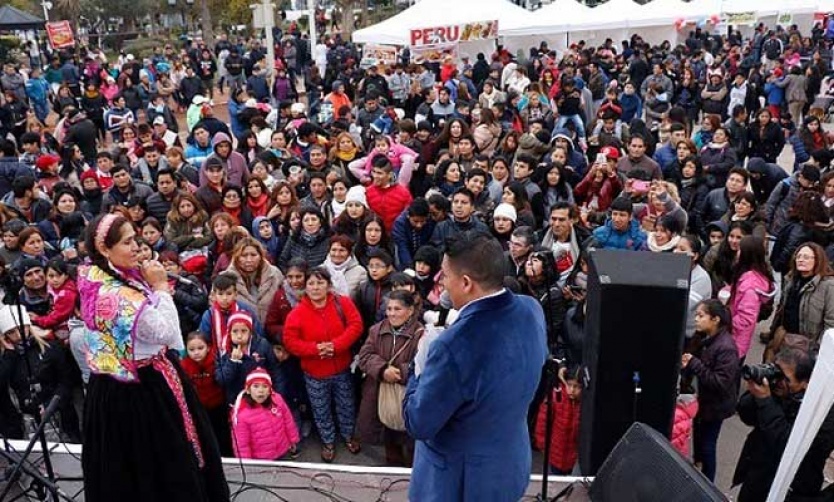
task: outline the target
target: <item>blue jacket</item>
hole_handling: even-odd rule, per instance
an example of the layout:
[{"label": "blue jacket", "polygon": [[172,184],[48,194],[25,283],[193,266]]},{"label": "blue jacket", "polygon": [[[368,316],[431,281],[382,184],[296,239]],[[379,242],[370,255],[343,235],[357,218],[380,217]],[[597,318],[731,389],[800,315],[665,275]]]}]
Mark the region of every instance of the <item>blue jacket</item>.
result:
[{"label": "blue jacket", "polygon": [[[238,309],[245,311],[252,317],[253,323],[253,331],[257,336],[264,337],[265,335],[263,328],[258,319],[257,314],[254,309],[240,301],[237,301],[237,305]],[[214,340],[214,335],[212,331],[212,326],[210,308],[203,313],[200,324],[199,331],[205,335],[210,340]],[[228,316],[224,316],[224,321],[228,320]]]},{"label": "blue jacket", "polygon": [[641,98],[636,93],[632,95],[621,93],[619,98],[622,109],[622,113],[621,120],[625,123],[629,123],[635,118],[639,119],[642,118],[643,104]]},{"label": "blue jacket", "polygon": [[656,149],[653,159],[660,165],[664,178],[668,178],[670,174],[670,170],[673,164],[677,159],[676,149],[672,146],[671,141],[661,147]]},{"label": "blue jacket", "polygon": [[409,499],[422,502],[455,501],[518,501],[528,487],[532,459],[526,418],[529,406],[537,388],[547,353],[545,320],[541,305],[533,298],[515,295],[505,290],[501,294],[476,301],[462,310],[459,318],[432,343],[421,375],[409,378],[403,404],[403,412],[407,433],[417,440]]},{"label": "blue jacket", "polygon": [[784,82],[784,78],[783,78],[775,82],[769,82],[764,85],[764,92],[766,96],[766,103],[769,105],[780,105],[784,103],[785,93]]},{"label": "blue jacket", "polygon": [[606,249],[635,250],[640,250],[646,240],[647,236],[636,219],[632,218],[630,221],[630,226],[626,232],[618,232],[613,227],[612,221],[609,217],[603,226],[596,228],[593,232],[593,236],[599,247]]},{"label": "blue jacket", "polygon": [[206,159],[214,153],[211,143],[204,148],[195,143],[190,143],[186,145],[185,153],[186,161],[199,170]]},{"label": "blue jacket", "polygon": [[37,78],[31,78],[26,82],[25,87],[27,96],[33,101],[39,103],[46,102],[47,100],[49,89],[49,84],[44,78],[41,77]]},{"label": "blue jacket", "polygon": [[238,116],[240,112],[244,109],[244,105],[235,101],[234,99],[229,99],[228,106],[230,121],[230,126],[232,134],[239,139],[246,132],[247,128],[241,121]]},{"label": "blue jacket", "polygon": [[789,135],[788,141],[793,148],[795,157],[794,166],[794,170],[796,171],[800,170],[802,165],[811,159],[811,152],[808,151],[803,141],[798,132],[796,132],[790,136]]},{"label": "blue jacket", "polygon": [[230,353],[224,354],[217,359],[215,370],[215,379],[224,390],[226,398],[228,404],[233,404],[239,394],[245,387],[246,376],[257,367],[263,368],[271,375],[273,390],[283,395],[286,391],[279,363],[269,342],[261,336],[251,335],[249,347],[247,352],[239,362],[232,361]]},{"label": "blue jacket", "polygon": [[424,245],[428,245],[435,227],[435,221],[428,217],[425,225],[419,230],[415,231],[408,219],[408,210],[406,209],[397,218],[394,223],[392,233],[394,242],[396,249],[397,259],[400,269],[413,268],[413,256],[419,248]]}]

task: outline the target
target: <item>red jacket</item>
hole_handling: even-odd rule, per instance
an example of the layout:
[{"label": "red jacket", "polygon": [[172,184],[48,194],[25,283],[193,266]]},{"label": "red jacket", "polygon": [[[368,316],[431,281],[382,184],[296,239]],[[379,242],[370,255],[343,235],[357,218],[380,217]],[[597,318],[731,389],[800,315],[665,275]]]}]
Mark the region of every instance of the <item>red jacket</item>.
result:
[{"label": "red jacket", "polygon": [[[552,431],[549,462],[552,466],[561,471],[570,471],[574,466],[577,460],[581,401],[571,401],[562,389],[554,389],[552,400]],[[546,437],[546,420],[547,414],[546,401],[543,401],[539,409],[535,432],[535,446],[543,451]]]},{"label": "red jacket", "polygon": [[[363,330],[363,323],[358,310],[349,297],[329,294],[325,306],[317,309],[306,295],[289,314],[284,325],[283,342],[288,351],[299,358],[303,372],[315,378],[326,378],[347,370],[352,360],[351,347],[359,338]],[[335,356],[325,359],[321,358],[317,346],[319,342],[334,342]],[[341,316],[336,306],[336,300],[341,307]]]},{"label": "red jacket", "polygon": [[75,282],[71,279],[67,279],[64,283],[58,290],[53,290],[50,286],[49,291],[52,301],[52,310],[46,315],[34,317],[31,321],[39,327],[55,331],[67,329],[67,322],[74,313],[78,300],[78,290]]},{"label": "red jacket", "polygon": [[689,445],[693,430],[693,421],[698,411],[698,402],[694,395],[682,395],[678,397],[674,417],[671,444],[677,450],[685,457],[689,458]]},{"label": "red jacket", "polygon": [[199,400],[207,410],[215,409],[225,403],[225,396],[222,388],[214,378],[215,368],[215,350],[209,349],[207,357],[200,363],[186,357],[182,359],[181,366],[196,390]]},{"label": "red jacket", "polygon": [[233,418],[232,431],[236,456],[240,458],[245,458],[265,460],[276,460],[288,452],[300,439],[296,425],[290,410],[281,396],[273,391],[272,397],[272,405],[268,408],[259,405],[251,406],[242,400]]},{"label": "red jacket", "polygon": [[396,183],[392,183],[388,188],[381,188],[375,185],[367,186],[366,193],[368,207],[382,219],[386,230],[390,235],[396,218],[412,203],[412,197],[408,189]]},{"label": "red jacket", "polygon": [[622,184],[618,175],[610,176],[604,176],[601,184],[594,181],[594,171],[590,170],[585,176],[576,186],[574,193],[583,204],[589,203],[596,194],[598,198],[598,211],[603,212],[607,211],[614,199],[619,195],[622,190]]},{"label": "red jacket", "polygon": [[284,288],[280,287],[275,294],[267,312],[264,327],[265,334],[272,344],[283,344],[283,337],[284,325],[289,314],[292,310]]}]

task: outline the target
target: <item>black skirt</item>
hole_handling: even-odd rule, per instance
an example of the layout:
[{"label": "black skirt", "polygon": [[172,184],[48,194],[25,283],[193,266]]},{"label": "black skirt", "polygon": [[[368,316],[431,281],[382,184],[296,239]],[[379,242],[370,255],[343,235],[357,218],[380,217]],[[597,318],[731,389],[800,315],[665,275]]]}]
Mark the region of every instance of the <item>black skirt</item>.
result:
[{"label": "black skirt", "polygon": [[91,375],[84,411],[84,444],[82,458],[86,502],[171,502],[218,502],[230,500],[230,493],[223,471],[218,445],[208,418],[190,382],[184,375],[178,363],[173,361],[182,382],[185,398],[200,440],[205,466],[200,468],[192,446],[187,438],[180,409],[162,374],[150,366],[139,369],[140,383],[125,383],[104,375]]}]

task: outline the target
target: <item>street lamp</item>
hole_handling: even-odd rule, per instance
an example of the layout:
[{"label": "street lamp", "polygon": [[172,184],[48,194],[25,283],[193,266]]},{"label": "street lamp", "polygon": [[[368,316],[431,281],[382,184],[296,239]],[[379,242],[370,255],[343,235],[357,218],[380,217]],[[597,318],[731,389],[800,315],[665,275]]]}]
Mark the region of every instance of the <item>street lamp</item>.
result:
[{"label": "street lamp", "polygon": [[46,0],[41,3],[41,4],[44,14],[44,18],[45,22],[49,22],[49,12],[53,7],[53,3],[50,1]]}]

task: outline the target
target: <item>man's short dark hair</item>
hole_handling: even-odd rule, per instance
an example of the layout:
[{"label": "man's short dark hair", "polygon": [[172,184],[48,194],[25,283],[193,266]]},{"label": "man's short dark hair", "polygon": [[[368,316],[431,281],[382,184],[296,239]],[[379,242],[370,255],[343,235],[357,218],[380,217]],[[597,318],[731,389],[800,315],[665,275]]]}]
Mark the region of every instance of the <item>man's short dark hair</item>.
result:
[{"label": "man's short dark hair", "polygon": [[682,131],[686,132],[686,127],[683,123],[673,122],[670,126],[669,131],[670,129],[670,133],[672,133]]},{"label": "man's short dark hair", "polygon": [[108,159],[112,161],[113,157],[111,153],[107,151],[101,151],[97,153],[96,158],[97,159],[104,158]]},{"label": "man's short dark hair", "polygon": [[534,232],[532,228],[528,226],[520,226],[513,230],[511,237],[519,238],[520,239],[524,239],[526,245],[528,246],[532,245],[535,241],[535,236]]},{"label": "man's short dark hair", "polygon": [[446,197],[439,193],[435,193],[430,196],[427,201],[430,206],[432,205],[441,210],[448,213],[451,209],[451,205],[450,201]]},{"label": "man's short dark hair", "polygon": [[408,208],[408,215],[416,217],[428,217],[429,213],[429,203],[423,197],[419,197],[414,199],[411,203]]},{"label": "man's short dark hair", "polygon": [[2,153],[4,157],[16,157],[17,153],[16,148],[14,143],[6,139],[0,138],[0,153]]},{"label": "man's short dark hair", "polygon": [[464,195],[469,199],[470,203],[474,205],[476,199],[475,195],[472,191],[465,187],[461,187],[456,190],[452,196],[452,200],[456,195]]},{"label": "man's short dark hair", "polygon": [[36,183],[35,177],[30,176],[26,175],[24,176],[16,177],[12,182],[12,188],[15,198],[21,198],[25,196],[26,192],[33,189]]},{"label": "man's short dark hair", "polygon": [[578,217],[578,209],[576,205],[570,202],[566,201],[558,201],[552,205],[550,209],[550,214],[557,210],[563,210],[567,209],[571,219],[574,219]]},{"label": "man's short dark hair", "polygon": [[173,179],[176,184],[182,179],[179,173],[170,168],[165,168],[158,171],[157,175],[157,179],[163,176],[169,176]]},{"label": "man's short dark hair", "polygon": [[130,170],[128,166],[126,164],[122,163],[117,163],[111,170],[111,176],[115,176],[118,172],[124,171],[130,174]]},{"label": "man's short dark hair", "polygon": [[610,208],[612,212],[615,211],[622,211],[632,215],[633,211],[633,204],[631,200],[627,197],[617,197],[611,204]]},{"label": "man's short dark hair", "polygon": [[486,290],[496,290],[502,287],[506,266],[504,260],[503,250],[500,243],[487,233],[476,231],[464,231],[448,237],[445,242],[445,255],[450,266],[459,274],[468,276]]},{"label": "man's short dark hair", "polygon": [[480,176],[487,182],[489,176],[487,172],[482,169],[478,168],[474,168],[466,174],[466,179],[467,181],[475,177]]},{"label": "man's short dark hair", "polygon": [[744,179],[745,183],[749,182],[749,171],[742,167],[732,167],[728,173],[728,179],[731,174],[736,174],[740,176]]},{"label": "man's short dark hair", "polygon": [[20,138],[20,142],[22,145],[27,144],[37,144],[39,147],[41,143],[40,135],[36,133],[32,132],[27,132],[22,134]]},{"label": "man's short dark hair", "polygon": [[775,362],[782,363],[795,367],[795,376],[798,381],[803,382],[809,381],[815,364],[814,358],[806,351],[795,349],[785,349],[778,352],[775,357]]}]

